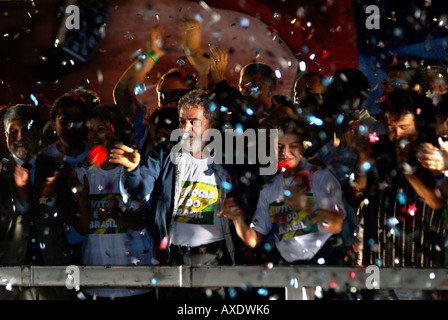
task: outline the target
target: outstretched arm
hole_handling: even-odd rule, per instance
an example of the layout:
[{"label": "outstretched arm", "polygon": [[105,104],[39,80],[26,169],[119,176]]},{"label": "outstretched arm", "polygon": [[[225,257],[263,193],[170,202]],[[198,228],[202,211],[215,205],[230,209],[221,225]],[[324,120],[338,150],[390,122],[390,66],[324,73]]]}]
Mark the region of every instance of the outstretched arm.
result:
[{"label": "outstretched arm", "polygon": [[[425,201],[430,207],[436,210],[443,206],[444,202],[443,198],[444,198],[448,195],[447,190],[448,185],[446,180],[445,171],[447,169],[446,165],[448,154],[448,144],[444,142],[440,137],[439,142],[440,149],[428,143],[424,143],[420,145],[420,148],[417,153],[417,158],[422,167],[430,171],[432,175],[426,175],[424,180],[420,175],[414,174],[405,176],[414,189]],[[432,178],[432,186],[430,186],[422,180],[428,181]],[[428,171],[424,171],[425,174]]]},{"label": "outstretched arm", "polygon": [[230,198],[225,201],[223,210],[217,214],[218,216],[226,218],[234,222],[235,229],[238,235],[248,247],[252,249],[258,247],[262,243],[264,239],[264,235],[258,232],[251,228],[245,221],[245,216],[243,211],[236,203],[233,198]]},{"label": "outstretched arm", "polygon": [[114,149],[112,149],[110,154],[111,158],[109,162],[123,165],[127,170],[122,176],[123,190],[131,199],[140,202],[152,193],[155,183],[163,169],[171,170],[173,168],[167,166],[171,165],[171,159],[169,150],[160,145],[149,153],[145,160],[141,162],[140,159],[140,155],[137,150],[136,150],[124,145],[116,145]]},{"label": "outstretched arm", "polygon": [[208,86],[208,78],[210,71],[210,59],[205,53],[201,47],[201,37],[202,37],[200,24],[194,20],[186,20],[182,22],[181,27],[183,36],[182,43],[183,49],[189,61],[197,71],[199,75],[199,81],[198,86],[207,90]]},{"label": "outstretched arm", "polygon": [[[422,161],[415,161],[415,165],[412,166],[413,170],[405,170],[404,164],[409,163],[414,164],[413,158],[415,157],[419,159],[418,149],[416,149],[416,145],[409,144],[404,148],[399,148],[397,145],[396,158],[397,163],[403,168],[403,173],[406,179],[412,187],[427,205],[429,205],[432,209],[437,210],[443,206],[443,200],[435,180],[421,162]],[[421,145],[417,146],[421,148]]]},{"label": "outstretched arm", "polygon": [[154,66],[157,60],[164,56],[164,52],[162,42],[162,35],[163,31],[162,27],[158,25],[152,28],[147,44],[144,55],[144,59],[140,58],[133,62],[126,70],[118,81],[113,91],[113,95],[115,103],[123,107],[131,119],[132,122],[135,121],[141,107],[140,103],[136,98],[134,91],[137,85],[144,83],[146,76]]},{"label": "outstretched arm", "polygon": [[110,162],[124,166],[128,171],[132,171],[136,169],[140,163],[141,157],[137,149],[131,148],[125,145],[116,145],[114,149],[111,150],[110,155]]}]

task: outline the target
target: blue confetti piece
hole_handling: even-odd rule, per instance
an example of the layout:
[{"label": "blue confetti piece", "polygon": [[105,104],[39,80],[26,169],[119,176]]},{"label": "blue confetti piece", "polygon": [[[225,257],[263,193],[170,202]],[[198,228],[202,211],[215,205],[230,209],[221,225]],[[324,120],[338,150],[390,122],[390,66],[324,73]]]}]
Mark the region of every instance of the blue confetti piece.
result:
[{"label": "blue confetti piece", "polygon": [[238,130],[242,132],[244,131],[243,127],[241,123],[237,123],[235,126],[235,130]]},{"label": "blue confetti piece", "polygon": [[333,77],[324,77],[323,81],[322,82],[325,87],[329,86],[333,81],[334,80]]},{"label": "blue confetti piece", "polygon": [[250,24],[250,20],[248,18],[244,17],[240,17],[239,19],[238,17],[238,23],[241,28],[245,29],[249,28]]},{"label": "blue confetti piece", "polygon": [[212,102],[211,102],[209,106],[209,110],[212,112],[214,112],[217,108],[217,107],[216,103]]},{"label": "blue confetti piece", "polygon": [[227,190],[231,190],[232,186],[232,184],[226,181],[223,181],[222,183],[222,187]]},{"label": "blue confetti piece", "polygon": [[394,218],[396,217],[390,217],[392,218],[388,218],[386,221],[387,224],[392,227],[396,226],[399,222],[398,219]]},{"label": "blue confetti piece", "polygon": [[264,246],[263,246],[266,251],[270,252],[272,249],[272,245],[269,243],[265,243]]},{"label": "blue confetti piece", "polygon": [[253,110],[250,108],[246,108],[246,113],[251,116],[252,115],[254,114]]},{"label": "blue confetti piece", "polygon": [[404,205],[406,202],[406,196],[403,192],[399,192],[397,195],[397,201],[398,201],[400,205]]},{"label": "blue confetti piece", "polygon": [[267,296],[268,294],[268,290],[265,288],[259,288],[257,291],[258,294],[262,296]]},{"label": "blue confetti piece", "polygon": [[317,126],[322,126],[323,124],[323,120],[314,116],[315,115],[312,115],[308,117],[308,122],[309,120],[310,124],[313,124]]},{"label": "blue confetti piece", "polygon": [[230,298],[235,298],[237,294],[237,292],[235,288],[229,288],[228,290],[228,294]]},{"label": "blue confetti piece", "polygon": [[253,95],[258,95],[260,91],[260,88],[258,87],[252,87],[250,90],[250,95],[255,96]]},{"label": "blue confetti piece", "polygon": [[363,163],[362,164],[361,166],[363,171],[367,171],[371,169],[371,165],[370,162],[367,161]]},{"label": "blue confetti piece", "polygon": [[146,88],[145,84],[141,83],[143,84],[137,84],[134,89],[134,94],[137,95],[143,94],[146,90]]},{"label": "blue confetti piece", "polygon": [[37,107],[39,103],[37,99],[34,94],[31,93],[30,96],[31,99],[36,107]]}]

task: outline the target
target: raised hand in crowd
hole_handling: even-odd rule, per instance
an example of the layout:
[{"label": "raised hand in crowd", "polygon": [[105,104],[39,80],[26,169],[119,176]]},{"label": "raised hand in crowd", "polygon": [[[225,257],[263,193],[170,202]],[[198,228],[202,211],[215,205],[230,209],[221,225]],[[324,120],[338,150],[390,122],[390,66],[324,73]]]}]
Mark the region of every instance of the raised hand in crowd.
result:
[{"label": "raised hand in crowd", "polygon": [[140,163],[141,157],[140,153],[135,149],[129,147],[125,145],[116,145],[114,149],[111,150],[110,155],[110,162],[113,163],[123,165],[128,171],[132,171],[136,169]]},{"label": "raised hand in crowd", "polygon": [[432,172],[434,176],[439,176],[443,174],[448,168],[448,143],[443,141],[440,137],[438,141],[440,149],[430,143],[426,143],[422,144],[417,156],[418,159],[423,166]]}]

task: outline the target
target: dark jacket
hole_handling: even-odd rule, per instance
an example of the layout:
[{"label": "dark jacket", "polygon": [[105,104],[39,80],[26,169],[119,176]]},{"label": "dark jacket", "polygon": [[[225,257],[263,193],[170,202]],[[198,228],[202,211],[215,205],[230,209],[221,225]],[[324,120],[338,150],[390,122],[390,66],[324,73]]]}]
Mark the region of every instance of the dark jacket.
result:
[{"label": "dark jacket", "polygon": [[[122,178],[122,190],[123,194],[133,200],[140,201],[146,197],[150,196],[150,222],[149,227],[154,243],[155,249],[161,253],[159,261],[163,264],[167,262],[169,250],[169,245],[172,233],[170,229],[172,225],[172,217],[174,213],[175,204],[180,193],[180,184],[178,172],[178,166],[174,164],[171,158],[171,147],[167,144],[162,144],[150,152],[148,155],[134,171],[128,172]],[[234,250],[232,238],[230,231],[230,223],[227,219],[222,218],[227,248],[234,262]],[[213,163],[209,169],[215,172],[220,180],[224,180],[225,171],[221,165]],[[220,197],[222,201],[226,198],[226,193],[222,187],[220,190]]]},{"label": "dark jacket", "polygon": [[[73,224],[75,210],[74,199],[68,186],[67,180],[70,167],[68,163],[58,164],[51,158],[39,153],[36,158],[32,200],[27,209],[23,210],[17,201],[17,189],[14,177],[14,173],[16,165],[14,158],[4,159],[0,165],[0,265],[24,265],[25,257],[30,234],[30,225],[34,221],[44,265],[68,265],[74,263],[72,249],[67,240],[65,232],[68,226]],[[51,197],[42,198],[42,190],[47,178],[53,176],[55,171],[59,171],[58,180],[59,182]]]}]

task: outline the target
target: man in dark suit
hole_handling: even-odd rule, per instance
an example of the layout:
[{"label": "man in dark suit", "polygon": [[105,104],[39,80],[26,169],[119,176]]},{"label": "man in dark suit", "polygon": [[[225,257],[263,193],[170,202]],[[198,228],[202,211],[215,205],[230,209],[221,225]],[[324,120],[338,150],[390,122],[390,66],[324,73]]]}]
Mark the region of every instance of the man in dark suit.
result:
[{"label": "man in dark suit", "polygon": [[[74,264],[73,257],[73,251],[67,239],[66,233],[67,227],[74,222],[73,199],[66,180],[70,169],[67,163],[56,163],[52,158],[37,153],[39,142],[42,136],[42,120],[39,112],[35,107],[28,105],[16,105],[9,108],[4,117],[4,126],[7,146],[11,154],[8,159],[4,159],[0,165],[0,265],[7,266],[33,265],[40,266],[45,265],[50,266]],[[70,298],[73,293],[69,291],[64,287],[14,287],[10,290],[0,287],[0,299],[24,299],[28,300],[49,299],[63,299]]]}]

